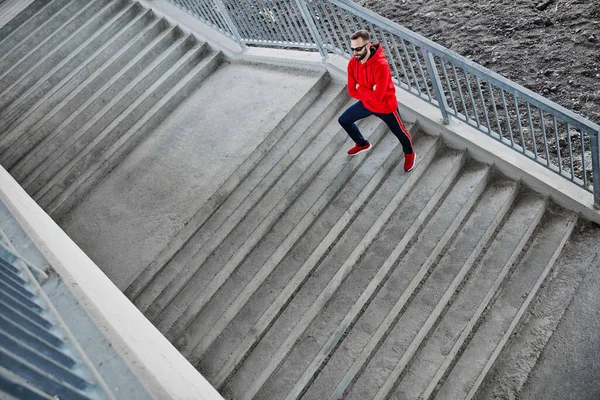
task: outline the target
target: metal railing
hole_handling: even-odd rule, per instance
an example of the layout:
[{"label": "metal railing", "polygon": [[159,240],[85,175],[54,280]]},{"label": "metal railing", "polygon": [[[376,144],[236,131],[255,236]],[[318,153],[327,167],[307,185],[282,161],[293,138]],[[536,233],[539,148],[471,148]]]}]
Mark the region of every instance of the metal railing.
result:
[{"label": "metal railing", "polygon": [[48,278],[43,271],[19,255],[0,228],[0,399],[7,395],[11,398],[36,399],[74,399],[89,400],[116,399],[89,360],[39,284],[33,273],[40,279]]},{"label": "metal railing", "polygon": [[350,58],[349,35],[359,29],[368,29],[374,40],[381,44],[388,59],[395,83],[401,88],[438,107],[445,124],[452,117],[462,121],[551,170],[566,179],[594,194],[594,205],[600,208],[600,158],[598,140],[600,126],[505,78],[383,17],[348,0],[168,0],[236,41],[243,48],[248,45],[312,50],[320,52],[324,59],[331,53]]}]

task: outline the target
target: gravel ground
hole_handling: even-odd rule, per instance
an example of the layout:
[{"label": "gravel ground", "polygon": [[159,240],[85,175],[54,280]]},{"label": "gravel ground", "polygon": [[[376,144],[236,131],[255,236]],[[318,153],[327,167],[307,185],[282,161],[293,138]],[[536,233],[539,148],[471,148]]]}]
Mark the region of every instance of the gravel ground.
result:
[{"label": "gravel ground", "polygon": [[595,122],[600,124],[600,0],[477,0],[473,1],[425,0],[418,1],[402,0],[357,0],[356,2],[387,18],[404,26],[514,81]]}]

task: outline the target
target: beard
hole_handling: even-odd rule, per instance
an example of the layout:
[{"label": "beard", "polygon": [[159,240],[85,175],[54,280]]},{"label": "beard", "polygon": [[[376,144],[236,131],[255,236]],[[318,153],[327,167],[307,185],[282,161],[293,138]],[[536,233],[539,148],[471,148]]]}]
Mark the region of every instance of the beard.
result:
[{"label": "beard", "polygon": [[362,50],[364,51],[353,56],[355,57],[357,61],[362,61],[366,56],[368,52],[368,50],[366,48]]}]

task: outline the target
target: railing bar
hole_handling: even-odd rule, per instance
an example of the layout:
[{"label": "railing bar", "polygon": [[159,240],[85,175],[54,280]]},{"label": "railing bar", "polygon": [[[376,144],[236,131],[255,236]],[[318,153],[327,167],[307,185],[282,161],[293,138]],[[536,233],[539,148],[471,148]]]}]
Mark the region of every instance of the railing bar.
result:
[{"label": "railing bar", "polygon": [[481,124],[480,123],[476,105],[472,91],[472,89],[470,84],[470,80],[468,76],[466,71],[463,70],[463,72],[466,84],[470,98],[474,113],[475,117],[475,120],[478,128],[480,128]]},{"label": "railing bar", "polygon": [[559,172],[562,172],[562,164],[561,149],[560,142],[558,134],[558,127],[557,123],[556,118],[555,116],[552,116],[553,120],[553,124],[555,137],[557,151]]},{"label": "railing bar", "polygon": [[360,29],[359,25],[356,21],[355,18],[360,18],[354,14],[351,14],[351,19],[350,19],[352,23],[353,28],[353,32],[355,32],[359,30]]},{"label": "railing bar", "polygon": [[465,102],[464,97],[458,76],[455,66],[451,64],[456,83],[459,93],[461,101],[463,107],[464,115],[468,122],[469,118],[467,107]]},{"label": "railing bar", "polygon": [[274,19],[274,15],[271,10],[268,3],[266,4],[261,0],[254,0],[259,3],[262,10],[257,16],[260,15],[262,16],[262,23],[265,29],[273,33],[275,38],[278,38],[281,42],[285,41],[285,36],[281,30],[279,24],[275,23]]},{"label": "railing bar", "polygon": [[411,83],[403,61],[397,46],[396,41],[396,40],[392,41],[392,42],[394,49],[395,54],[397,58],[403,73],[404,78],[405,76],[407,86],[409,90],[412,89]]},{"label": "railing bar", "polygon": [[584,184],[587,189],[587,176],[586,172],[585,151],[585,143],[584,132],[585,131],[581,130],[579,132],[580,136],[581,146],[581,152],[582,168],[582,172]]},{"label": "railing bar", "polygon": [[[290,14],[285,12],[282,8],[276,6],[274,7],[270,7],[271,14],[275,20],[273,22],[275,26],[279,27],[282,35],[282,39],[288,39],[291,43],[295,43],[300,44],[300,40],[296,37],[295,38],[294,29],[290,29],[290,27],[287,22],[286,18],[286,14]],[[277,21],[281,21],[281,23],[277,23]],[[293,46],[296,47],[296,45]]]},{"label": "railing bar", "polygon": [[349,40],[345,38],[339,37],[344,33],[344,29],[338,18],[337,13],[338,15],[338,9],[334,7],[330,2],[328,5],[332,11],[333,19],[332,25],[336,26],[333,32],[338,40],[338,42],[340,45],[340,49],[343,53],[343,48],[350,49]]},{"label": "railing bar", "polygon": [[181,0],[181,3],[183,4],[177,4],[182,8],[187,8],[187,10],[190,14],[195,15],[205,20],[207,19],[203,16],[204,15],[199,14],[195,8],[189,1],[185,0]]},{"label": "railing bar", "polygon": [[250,32],[251,32],[247,23],[247,18],[240,18],[237,6],[230,9],[225,5],[230,12],[231,18],[238,28],[238,30],[243,41],[245,37],[251,37]]},{"label": "railing bar", "polygon": [[530,132],[533,144],[533,150],[535,159],[537,162],[538,157],[537,146],[533,124],[533,120],[532,120],[530,104],[526,102],[527,108],[527,113]]},{"label": "railing bar", "polygon": [[251,34],[249,37],[250,39],[254,38],[260,40],[264,37],[266,32],[263,32],[263,28],[257,16],[256,12],[259,8],[255,5],[250,5],[249,7],[245,7],[245,14],[248,19],[249,25],[251,29]]},{"label": "railing bar", "polygon": [[[296,37],[294,33],[295,29],[291,29],[286,19],[286,14],[290,14],[286,12],[282,8],[276,7],[275,10],[271,10],[276,20],[274,21],[276,26],[280,26],[282,34],[284,39],[289,39],[290,42],[300,44],[300,40]],[[281,25],[275,22],[277,21],[281,21]],[[277,13],[273,12],[277,10]]]},{"label": "railing bar", "polygon": [[262,40],[263,35],[262,28],[258,19],[255,12],[256,7],[252,6],[244,5],[244,14],[243,16],[246,20],[249,28],[249,32],[248,39],[255,39]]},{"label": "railing bar", "polygon": [[286,32],[293,40],[299,44],[303,43],[298,34],[298,30],[292,25],[291,18],[292,13],[287,2],[280,3],[282,8],[279,14],[283,25]]},{"label": "railing bar", "polygon": [[[316,44],[316,38],[313,38],[310,28],[305,18],[304,12],[300,8],[300,6],[297,1],[292,3],[297,7],[300,14],[300,19],[297,14],[296,17],[293,21],[295,25],[297,25],[301,33],[302,39],[303,37],[305,43],[310,43],[314,40]],[[309,9],[308,17],[312,19],[314,24],[314,19]],[[305,6],[308,10],[308,6],[306,3]],[[299,1],[305,1],[301,0]]]},{"label": "railing bar", "polygon": [[[418,68],[426,90],[426,93],[428,97],[430,102],[432,101],[432,98],[427,79],[422,68],[421,58],[420,60],[419,54],[414,44],[414,43],[411,42],[411,47],[413,51]],[[440,105],[441,109],[442,105]]]},{"label": "railing bar", "polygon": [[502,138],[504,137],[499,117],[497,108],[495,102],[495,97],[493,91],[493,87],[489,81],[486,81],[490,95],[490,99],[492,106],[497,127],[499,136]]},{"label": "railing bar", "polygon": [[526,149],[524,136],[521,121],[520,111],[518,105],[518,100],[517,95],[513,94],[514,97],[515,107],[517,119],[519,130],[521,141],[521,146],[523,150],[523,154],[525,154],[525,149]]},{"label": "railing bar", "polygon": [[273,40],[276,36],[268,26],[266,26],[260,18],[260,12],[261,12],[257,3],[253,4],[255,5],[250,5],[249,10],[247,13],[248,17],[253,21],[256,30],[253,29],[253,33],[255,34],[258,39],[265,40],[269,40],[262,38],[267,38],[269,34]]},{"label": "railing bar", "polygon": [[209,19],[208,15],[209,14],[200,9],[200,7],[187,0],[182,0],[183,6],[184,4],[188,11],[189,12],[201,18],[210,24],[214,25],[214,23]]},{"label": "railing bar", "polygon": [[[341,19],[345,28],[347,37],[350,38],[353,33],[349,26],[347,21],[348,17],[348,15],[347,11],[346,11]],[[349,43],[348,45],[348,40],[345,41],[348,46],[348,50],[350,47]]]},{"label": "railing bar", "polygon": [[478,90],[478,93],[481,101],[485,119],[487,124],[488,133],[492,134],[492,131],[488,113],[484,98],[483,93],[481,89],[481,82],[478,76],[475,76]]},{"label": "railing bar", "polygon": [[447,69],[445,65],[445,61],[443,58],[439,58],[441,66],[442,66],[442,70],[448,89],[452,103],[454,112],[454,115],[457,115],[458,111],[455,99],[455,96],[451,86],[451,83],[449,79]]},{"label": "railing bar", "polygon": [[[291,4],[296,4],[294,3],[283,2],[286,6],[289,13],[289,20],[292,28],[296,30],[299,43],[307,44],[311,42],[310,38],[309,40],[310,34],[307,38],[306,31],[299,25],[298,18],[298,14],[300,11],[295,9]],[[296,6],[297,8],[297,3]]]},{"label": "railing bar", "polygon": [[509,133],[510,137],[511,147],[514,147],[514,138],[512,128],[508,111],[508,107],[506,101],[505,93],[503,89],[499,88],[500,91],[502,96],[503,107],[504,109],[507,126]]},{"label": "railing bar", "polygon": [[410,69],[412,77],[415,83],[415,85],[419,93],[419,96],[422,92],[422,91],[415,73],[412,63],[411,58],[408,52],[404,39],[400,38],[400,39],[404,53]]},{"label": "railing bar", "polygon": [[214,0],[212,3],[213,10],[215,13],[214,12],[214,17],[217,22],[217,27],[223,32],[227,33],[231,36],[235,36],[233,32],[231,31],[226,22],[226,19],[219,7],[217,3],[218,0]]},{"label": "railing bar", "polygon": [[204,4],[200,2],[199,4],[193,4],[198,6],[198,8],[193,8],[204,14],[206,19],[215,27],[220,30],[218,23],[212,14],[211,10]]},{"label": "railing bar", "polygon": [[323,12],[323,8],[324,4],[322,0],[317,0],[319,1],[315,3],[315,10],[319,12],[320,14],[319,23],[320,21],[320,26],[323,31],[327,37],[329,45],[333,47],[333,52],[336,53],[335,41],[333,40],[327,27]]},{"label": "railing bar", "polygon": [[305,44],[312,42],[304,36],[304,30],[300,26],[298,22],[298,14],[301,12],[291,4],[295,4],[297,8],[299,6],[295,3],[290,3],[284,2],[287,8],[289,14],[288,17],[288,22],[292,30],[295,31],[295,36],[300,44]]},{"label": "railing bar", "polygon": [[599,131],[590,132],[591,147],[591,151],[592,155],[591,159],[592,165],[592,178],[593,186],[592,191],[594,195],[594,206],[596,209],[600,209],[600,150],[599,141],[600,129]]},{"label": "railing bar", "polygon": [[542,127],[542,133],[545,151],[547,168],[548,167],[550,166],[550,156],[549,152],[547,136],[547,132],[545,126],[545,121],[543,113],[543,112],[540,108],[540,123]]},{"label": "railing bar", "polygon": [[225,9],[229,14],[230,18],[237,29],[239,34],[242,41],[244,41],[244,36],[249,36],[249,30],[245,18],[240,18],[238,11],[238,7],[229,7],[223,0],[223,4]]},{"label": "railing bar", "polygon": [[572,148],[572,144],[570,132],[570,123],[569,125],[568,121],[566,125],[568,142],[569,154],[570,166],[571,172],[570,170],[571,179],[575,178],[574,177],[574,165]]},{"label": "railing bar", "polygon": [[398,82],[401,82],[400,77],[400,75],[396,66],[396,64],[393,59],[391,49],[387,40],[385,37],[385,32],[382,32],[382,36],[386,50],[386,54],[389,58],[389,62],[392,66],[394,72],[397,78]]},{"label": "railing bar", "polygon": [[334,23],[332,21],[332,14],[334,14],[328,7],[329,4],[324,2],[323,5],[323,9],[327,18],[326,17],[327,24],[331,30],[330,35],[332,39],[331,42],[335,49],[337,50],[336,53],[340,54],[344,54],[344,45],[340,41],[335,29]]}]

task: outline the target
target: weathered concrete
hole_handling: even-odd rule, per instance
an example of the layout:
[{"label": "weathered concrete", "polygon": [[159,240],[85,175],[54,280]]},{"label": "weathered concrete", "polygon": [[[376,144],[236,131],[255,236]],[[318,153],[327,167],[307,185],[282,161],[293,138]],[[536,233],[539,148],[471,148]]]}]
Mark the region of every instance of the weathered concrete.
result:
[{"label": "weathered concrete", "polygon": [[[537,364],[533,370],[519,398],[523,400],[552,399],[573,400],[595,400],[600,398],[600,320],[598,312],[600,308],[600,264],[597,258],[579,289],[575,294],[572,302],[553,334]],[[590,245],[597,244],[597,238]]]},{"label": "weathered concrete", "polygon": [[[159,126],[151,137],[134,151],[125,161],[99,184],[87,198],[61,222],[61,226],[103,270],[119,288],[124,289],[131,281],[139,270],[149,263],[169,240],[219,187],[235,169],[259,144],[318,78],[313,74],[305,74],[292,70],[264,69],[249,65],[226,64],[206,81],[204,85]],[[257,100],[262,104],[259,110],[256,106]]]}]

